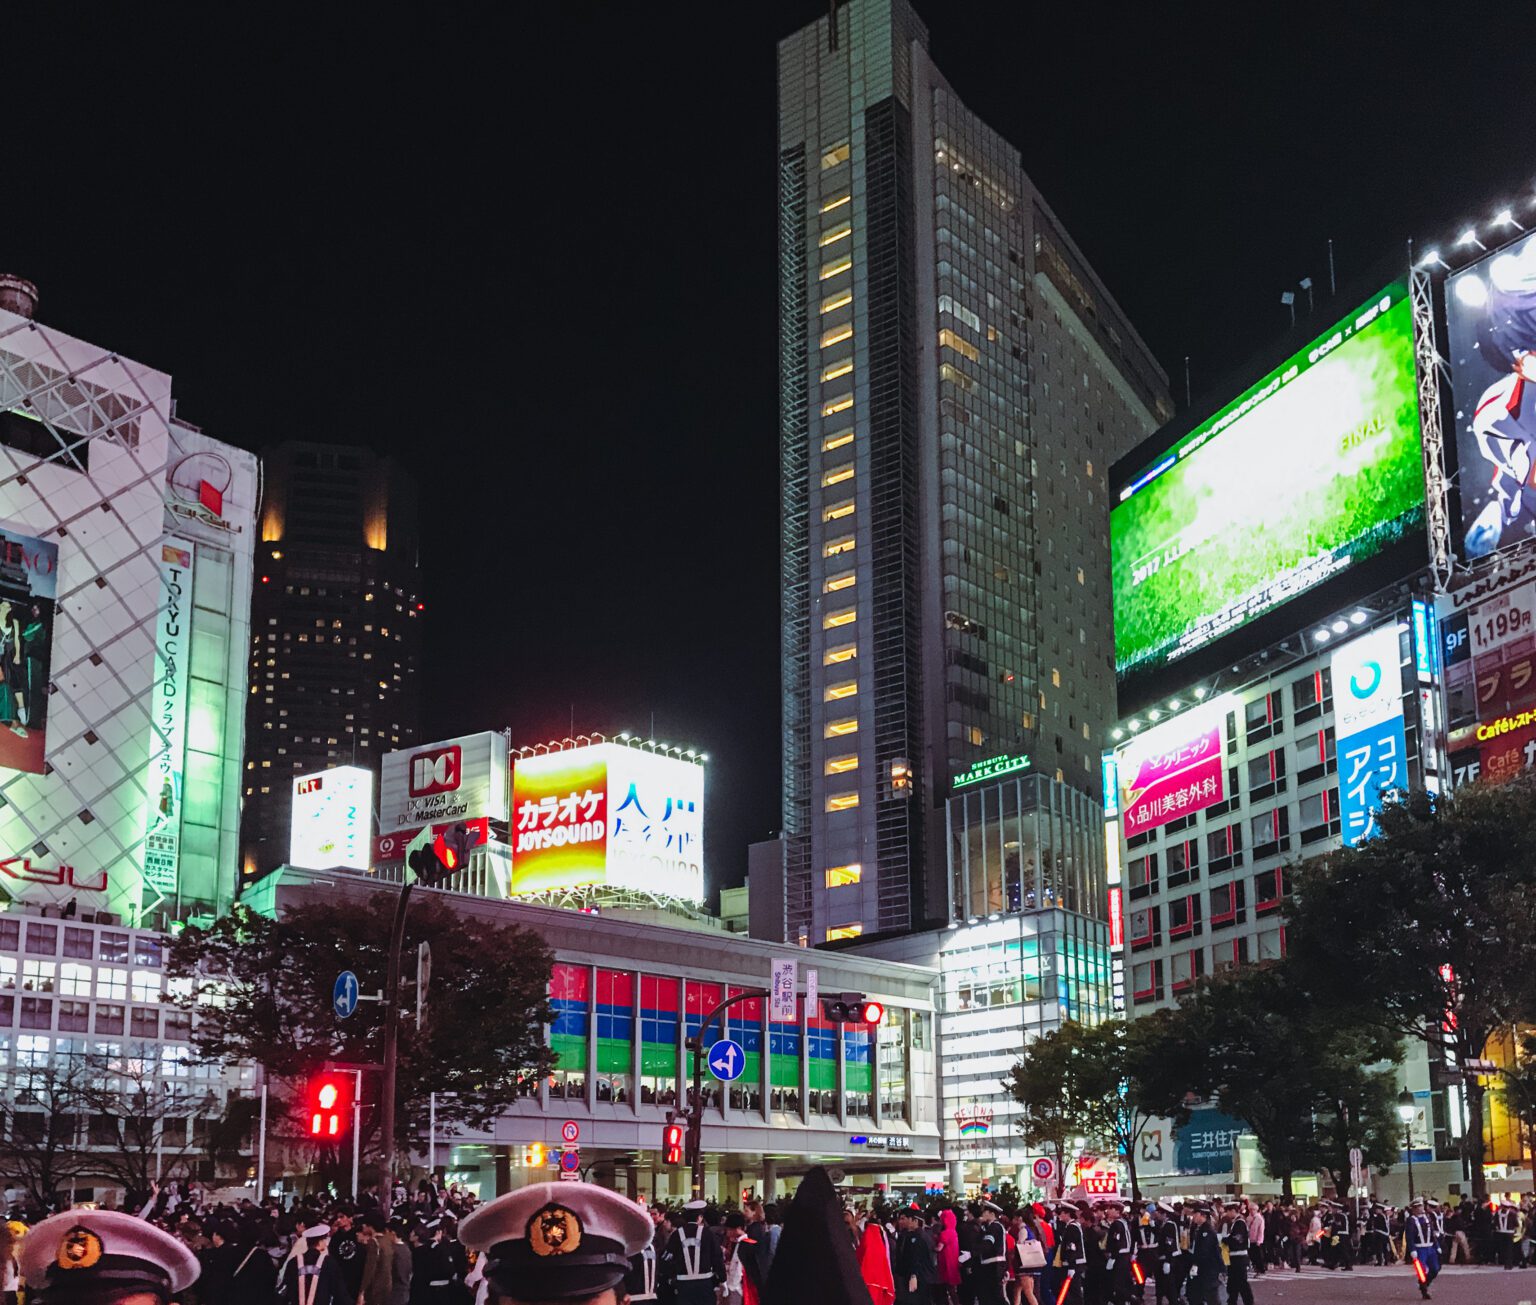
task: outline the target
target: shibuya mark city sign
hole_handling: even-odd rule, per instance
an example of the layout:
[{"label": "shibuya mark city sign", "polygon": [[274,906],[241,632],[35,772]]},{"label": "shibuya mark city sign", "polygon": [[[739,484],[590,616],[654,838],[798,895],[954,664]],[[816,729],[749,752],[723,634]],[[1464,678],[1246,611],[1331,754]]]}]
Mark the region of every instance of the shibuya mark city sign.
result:
[{"label": "shibuya mark city sign", "polygon": [[1028,755],[1003,755],[974,763],[952,781],[952,788],[957,789],[977,784],[1028,769],[1031,760]]}]

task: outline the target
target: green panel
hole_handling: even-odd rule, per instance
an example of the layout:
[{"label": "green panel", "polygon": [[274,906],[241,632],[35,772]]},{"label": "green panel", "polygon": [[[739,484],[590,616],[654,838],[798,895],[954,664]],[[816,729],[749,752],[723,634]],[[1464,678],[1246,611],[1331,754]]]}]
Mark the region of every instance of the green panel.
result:
[{"label": "green panel", "polygon": [[597,1068],[599,1073],[631,1073],[633,1060],[633,1042],[626,1040],[599,1038],[597,1048]]},{"label": "green panel", "polygon": [[551,1035],[551,1048],[557,1056],[557,1069],[585,1069],[587,1064],[587,1039],[582,1037]]},{"label": "green panel", "polygon": [[835,1090],[837,1086],[837,1077],[836,1060],[814,1058],[809,1061],[809,1085],[810,1089]]},{"label": "green panel", "polygon": [[641,1046],[642,1066],[642,1075],[676,1077],[678,1058],[676,1045],[645,1042]]},{"label": "green panel", "polygon": [[850,1062],[846,1065],[845,1074],[845,1090],[852,1092],[868,1092],[872,1090],[873,1079],[871,1066],[867,1063],[859,1064]]},{"label": "green panel", "polygon": [[798,1056],[778,1054],[771,1054],[770,1059],[771,1086],[798,1089],[800,1085],[800,1064]]},{"label": "green panel", "polygon": [[762,1064],[762,1057],[760,1052],[744,1052],[744,1068],[741,1077],[738,1081],[744,1085],[755,1087],[761,1084]]}]

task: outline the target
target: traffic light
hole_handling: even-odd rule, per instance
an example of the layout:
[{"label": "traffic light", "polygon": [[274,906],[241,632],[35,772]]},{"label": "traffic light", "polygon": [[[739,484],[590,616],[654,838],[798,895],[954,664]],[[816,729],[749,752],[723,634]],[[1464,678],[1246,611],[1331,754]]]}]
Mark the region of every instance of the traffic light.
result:
[{"label": "traffic light", "polygon": [[524,1167],[528,1168],[539,1169],[545,1168],[547,1164],[547,1152],[544,1144],[535,1142],[525,1147],[524,1152]]},{"label": "traffic light", "polygon": [[347,1131],[350,1121],[352,1082],[349,1075],[330,1073],[320,1076],[311,1082],[309,1107],[310,1123],[309,1129],[311,1137],[328,1141],[337,1140]]},{"label": "traffic light", "polygon": [[837,1024],[861,1024],[869,1026],[877,1025],[883,1020],[884,1008],[882,1003],[866,998],[864,994],[846,992],[821,1000],[824,1021]]},{"label": "traffic light", "polygon": [[461,821],[454,824],[446,833],[434,835],[430,827],[415,838],[407,849],[406,860],[408,882],[419,882],[430,888],[463,868],[473,847],[480,843],[480,830]]},{"label": "traffic light", "polygon": [[663,1162],[668,1165],[678,1165],[683,1163],[684,1155],[684,1126],[676,1123],[668,1123],[663,1126],[663,1137],[662,1148]]}]

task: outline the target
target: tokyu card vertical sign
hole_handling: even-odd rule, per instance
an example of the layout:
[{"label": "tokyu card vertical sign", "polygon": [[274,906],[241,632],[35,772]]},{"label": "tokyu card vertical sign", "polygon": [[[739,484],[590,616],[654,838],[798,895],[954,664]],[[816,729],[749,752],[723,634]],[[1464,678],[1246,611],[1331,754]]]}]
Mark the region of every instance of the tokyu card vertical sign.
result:
[{"label": "tokyu card vertical sign", "polygon": [[1121,751],[1118,764],[1119,805],[1127,839],[1220,802],[1225,798],[1226,767],[1224,741],[1225,718],[1232,701],[1226,696],[1206,703],[1138,736]]},{"label": "tokyu card vertical sign", "polygon": [[146,888],[168,898],[177,892],[186,741],[187,702],[189,691],[194,544],[172,536],[161,544],[159,560],[161,599],[156,618],[154,676],[151,700],[152,729],[146,789],[147,802],[143,876]]},{"label": "tokyu card vertical sign", "polygon": [[1408,779],[1399,634],[1393,623],[1340,646],[1331,656],[1343,844],[1351,848],[1375,833],[1374,815],[1393,792],[1407,789]]}]

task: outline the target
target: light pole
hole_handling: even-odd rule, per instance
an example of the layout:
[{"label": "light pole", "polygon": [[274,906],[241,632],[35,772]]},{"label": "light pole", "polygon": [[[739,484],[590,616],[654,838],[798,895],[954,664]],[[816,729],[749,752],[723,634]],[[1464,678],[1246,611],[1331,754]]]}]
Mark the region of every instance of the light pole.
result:
[{"label": "light pole", "polygon": [[1417,1112],[1416,1099],[1406,1088],[1400,1095],[1397,1102],[1397,1112],[1403,1125],[1404,1135],[1404,1148],[1407,1156],[1410,1204],[1416,1196],[1413,1169],[1413,1152],[1411,1126]]}]

